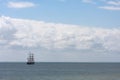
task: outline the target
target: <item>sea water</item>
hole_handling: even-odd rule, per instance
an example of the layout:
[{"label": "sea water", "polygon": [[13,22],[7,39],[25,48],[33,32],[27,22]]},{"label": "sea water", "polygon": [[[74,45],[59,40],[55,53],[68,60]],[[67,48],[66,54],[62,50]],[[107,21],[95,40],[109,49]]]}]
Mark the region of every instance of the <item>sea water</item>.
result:
[{"label": "sea water", "polygon": [[46,63],[37,63],[34,65],[28,65],[25,63],[0,63],[0,80],[120,80],[120,63],[56,63],[58,62],[54,63],[49,62],[51,63],[44,62]]}]

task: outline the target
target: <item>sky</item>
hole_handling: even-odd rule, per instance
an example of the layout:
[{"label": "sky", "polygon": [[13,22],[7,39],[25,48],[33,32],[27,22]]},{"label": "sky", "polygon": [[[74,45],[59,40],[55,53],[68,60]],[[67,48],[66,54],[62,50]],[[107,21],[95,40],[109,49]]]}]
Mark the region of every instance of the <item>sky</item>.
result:
[{"label": "sky", "polygon": [[120,0],[0,0],[0,62],[25,62],[27,58],[29,52],[33,52],[35,56],[35,61],[38,62],[120,62],[120,21]]}]

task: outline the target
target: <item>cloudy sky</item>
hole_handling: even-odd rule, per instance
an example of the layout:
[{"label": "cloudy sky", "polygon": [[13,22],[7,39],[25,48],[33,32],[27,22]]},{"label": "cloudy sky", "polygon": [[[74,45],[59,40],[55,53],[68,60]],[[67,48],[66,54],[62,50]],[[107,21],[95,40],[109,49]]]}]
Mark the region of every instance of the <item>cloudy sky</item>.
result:
[{"label": "cloudy sky", "polygon": [[35,55],[35,60],[39,62],[94,62],[120,62],[120,0],[0,0],[0,62],[11,61],[26,61],[27,56],[29,52],[30,51],[34,53]]}]

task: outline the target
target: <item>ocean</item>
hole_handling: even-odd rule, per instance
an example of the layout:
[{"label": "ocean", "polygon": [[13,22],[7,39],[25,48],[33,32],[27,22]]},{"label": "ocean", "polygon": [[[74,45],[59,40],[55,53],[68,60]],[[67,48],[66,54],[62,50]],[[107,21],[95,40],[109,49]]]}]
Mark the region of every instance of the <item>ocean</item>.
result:
[{"label": "ocean", "polygon": [[120,63],[70,63],[64,62],[66,63],[58,62],[60,63],[54,62],[40,62],[42,63],[37,63],[34,65],[28,65],[25,63],[0,63],[0,80],[120,80]]}]

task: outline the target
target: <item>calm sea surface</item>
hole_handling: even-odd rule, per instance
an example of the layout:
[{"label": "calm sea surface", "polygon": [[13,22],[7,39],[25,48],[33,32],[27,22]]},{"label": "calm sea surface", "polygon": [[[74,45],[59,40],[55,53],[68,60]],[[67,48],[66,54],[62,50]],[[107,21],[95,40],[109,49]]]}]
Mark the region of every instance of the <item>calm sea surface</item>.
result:
[{"label": "calm sea surface", "polygon": [[26,63],[0,63],[0,80],[120,80],[120,63],[37,63],[34,65],[26,65]]}]

